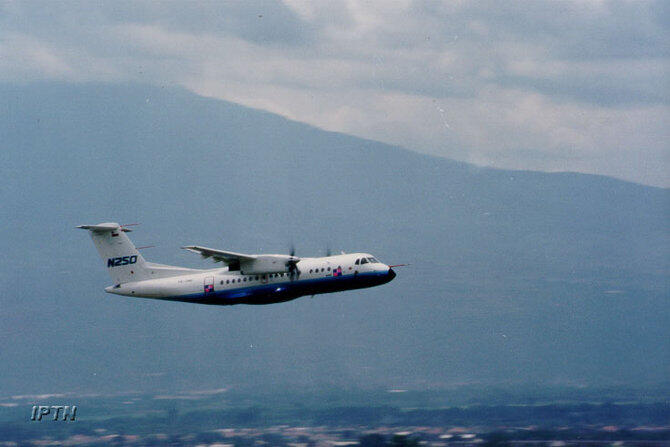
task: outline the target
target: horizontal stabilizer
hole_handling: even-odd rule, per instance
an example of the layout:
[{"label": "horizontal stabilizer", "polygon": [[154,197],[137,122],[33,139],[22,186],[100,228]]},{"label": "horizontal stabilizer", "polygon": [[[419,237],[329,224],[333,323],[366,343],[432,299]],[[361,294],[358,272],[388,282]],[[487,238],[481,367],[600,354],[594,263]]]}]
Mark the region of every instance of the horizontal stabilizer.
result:
[{"label": "horizontal stabilizer", "polygon": [[120,225],[117,223],[103,223],[95,225],[80,225],[76,228],[100,232],[115,231],[120,229]]},{"label": "horizontal stabilizer", "polygon": [[[83,225],[77,226],[77,228],[97,232],[107,232],[112,231],[133,232],[124,225],[120,225],[116,223],[101,223],[103,224],[91,225]],[[132,225],[137,225],[135,224],[129,224]]]}]

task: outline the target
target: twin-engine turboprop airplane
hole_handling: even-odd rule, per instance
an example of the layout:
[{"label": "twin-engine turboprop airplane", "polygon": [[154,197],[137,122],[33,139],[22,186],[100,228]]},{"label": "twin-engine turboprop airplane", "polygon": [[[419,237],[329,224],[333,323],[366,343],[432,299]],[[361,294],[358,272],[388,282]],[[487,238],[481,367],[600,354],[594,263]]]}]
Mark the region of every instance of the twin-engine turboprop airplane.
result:
[{"label": "twin-engine turboprop airplane", "polygon": [[131,229],[116,223],[101,223],[96,225],[81,225],[76,228],[89,230],[94,243],[116,285],[105,288],[106,292],[121,295],[206,304],[228,305],[235,304],[267,304],[287,301],[303,296],[377,286],[391,281],[396,275],[391,267],[380,262],[370,254],[364,253],[346,254],[316,258],[301,258],[293,255],[269,254],[243,254],[195,246],[181,247],[223,264],[227,267],[203,270],[164,265],[146,262],[126,234]]}]

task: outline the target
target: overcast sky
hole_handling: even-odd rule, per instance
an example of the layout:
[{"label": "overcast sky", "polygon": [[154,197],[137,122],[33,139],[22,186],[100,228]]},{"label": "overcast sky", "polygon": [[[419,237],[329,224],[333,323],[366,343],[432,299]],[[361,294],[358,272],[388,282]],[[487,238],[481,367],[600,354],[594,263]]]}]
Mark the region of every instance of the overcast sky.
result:
[{"label": "overcast sky", "polygon": [[609,175],[645,184],[670,186],[669,103],[670,3],[633,1],[525,2],[367,2],[313,2],[290,0],[279,2],[168,2],[0,2],[0,80],[8,83],[41,80],[116,82],[137,81],[166,86],[182,86],[199,94],[227,100],[266,110],[323,128],[396,144],[418,151],[488,166],[549,171],[574,171]]}]

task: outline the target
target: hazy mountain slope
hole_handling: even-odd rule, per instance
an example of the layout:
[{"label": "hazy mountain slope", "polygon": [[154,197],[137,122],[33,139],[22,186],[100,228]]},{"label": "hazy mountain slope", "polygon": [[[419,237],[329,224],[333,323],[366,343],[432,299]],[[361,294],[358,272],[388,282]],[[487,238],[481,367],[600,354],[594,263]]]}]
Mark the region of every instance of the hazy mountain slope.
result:
[{"label": "hazy mountain slope", "polygon": [[[669,311],[668,307],[669,191],[597,176],[492,170],[422,155],[388,145],[315,129],[277,116],[177,90],[134,86],[48,84],[0,85],[3,254],[1,262],[4,356],[0,373],[0,391],[42,392],[66,389],[148,389],[284,383],[422,387],[466,381],[618,383],[655,382],[670,376]],[[278,306],[218,308],[120,298],[101,291],[110,281],[87,235],[73,226],[107,220],[144,223],[131,235],[138,245],[157,244],[144,255],[155,262],[209,266],[177,247],[193,243],[241,251],[286,252],[292,240],[301,255],[316,255],[331,250],[370,251],[388,263],[412,262],[393,283],[377,289],[304,299]],[[24,374],[37,366],[53,373],[37,377]]]}]

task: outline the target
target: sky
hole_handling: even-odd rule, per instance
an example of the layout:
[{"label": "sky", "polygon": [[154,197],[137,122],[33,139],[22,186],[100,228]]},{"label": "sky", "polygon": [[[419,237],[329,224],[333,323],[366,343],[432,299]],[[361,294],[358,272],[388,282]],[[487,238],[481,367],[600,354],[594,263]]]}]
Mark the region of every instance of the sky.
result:
[{"label": "sky", "polygon": [[262,109],[325,129],[385,142],[422,152],[486,166],[514,169],[595,173],[649,185],[670,187],[670,83],[667,76],[670,65],[670,6],[667,2],[617,1],[422,2],[418,1],[370,2],[343,1],[317,2],[287,0],[278,2],[0,2],[0,82],[9,83],[54,80],[77,83],[114,83],[137,82],[167,87],[183,87],[198,94]]}]

